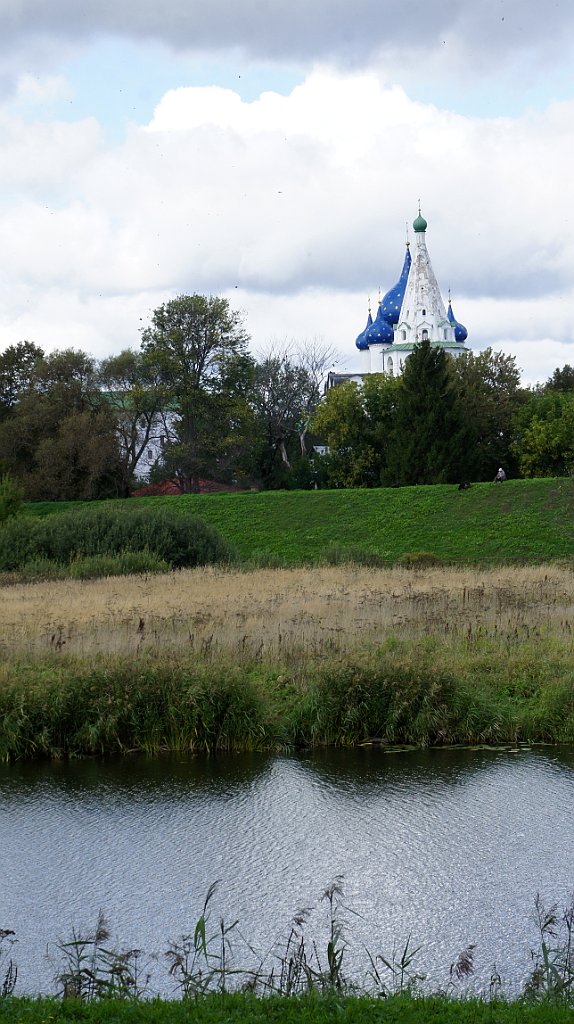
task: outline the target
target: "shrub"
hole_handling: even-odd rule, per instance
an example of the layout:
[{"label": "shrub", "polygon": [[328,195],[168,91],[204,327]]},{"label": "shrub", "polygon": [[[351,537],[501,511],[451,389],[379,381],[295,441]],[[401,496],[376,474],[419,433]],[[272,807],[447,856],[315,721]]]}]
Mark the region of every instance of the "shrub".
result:
[{"label": "shrub", "polygon": [[423,551],[416,551],[412,552],[406,552],[398,559],[397,564],[403,567],[413,569],[430,567],[443,565],[444,561],[438,556],[431,552]]},{"label": "shrub", "polygon": [[170,564],[146,548],[141,551],[124,551],[117,555],[94,555],[76,558],[69,564],[69,576],[76,579],[85,579],[109,576],[168,572],[171,568]]},{"label": "shrub", "polygon": [[333,544],[326,548],[322,558],[323,564],[334,566],[348,564],[353,564],[366,567],[379,568],[386,566],[388,563],[383,555],[376,551],[363,548],[359,546],[344,546],[337,544]]},{"label": "shrub", "polygon": [[21,512],[23,504],[23,490],[17,487],[10,474],[3,474],[0,478],[0,524]]},{"label": "shrub", "polygon": [[14,570],[37,559],[48,559],[65,566],[74,560],[96,556],[116,556],[146,552],[172,567],[187,567],[234,560],[234,552],[217,531],[186,510],[172,506],[152,507],[139,507],[104,504],[100,506],[76,509],[40,519],[26,516],[8,520],[0,529],[0,571]]}]

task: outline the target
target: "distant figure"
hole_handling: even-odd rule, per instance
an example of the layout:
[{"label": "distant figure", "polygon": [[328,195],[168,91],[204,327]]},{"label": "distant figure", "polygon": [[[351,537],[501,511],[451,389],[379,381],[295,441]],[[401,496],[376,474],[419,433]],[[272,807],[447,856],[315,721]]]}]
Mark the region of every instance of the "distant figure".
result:
[{"label": "distant figure", "polygon": [[459,491],[467,490],[471,487],[471,483],[467,480],[464,480],[459,483],[458,488]]},{"label": "distant figure", "polygon": [[498,482],[503,483],[506,479],[506,474],[503,468],[501,467],[500,467],[494,479],[494,482]]}]

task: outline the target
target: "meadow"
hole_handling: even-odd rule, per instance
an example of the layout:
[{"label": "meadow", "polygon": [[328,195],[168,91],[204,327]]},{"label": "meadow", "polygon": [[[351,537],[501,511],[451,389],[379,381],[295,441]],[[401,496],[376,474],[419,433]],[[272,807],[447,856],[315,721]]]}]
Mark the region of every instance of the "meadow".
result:
[{"label": "meadow", "polygon": [[[446,486],[375,490],[217,494],[66,506],[39,504],[1,530],[0,678],[1,758],[74,756],[140,750],[240,750],[373,742],[399,744],[553,742],[574,740],[574,701],[572,615],[574,599],[574,481],[563,479],[476,485],[465,491]],[[136,575],[114,575],[128,571],[135,559]]]},{"label": "meadow", "polygon": [[[362,557],[373,564],[393,564],[413,552],[428,552],[444,563],[462,564],[541,563],[574,556],[574,483],[573,479],[546,479],[508,481],[501,486],[483,482],[463,491],[452,485],[394,488],[217,494],[129,499],[130,507],[171,508],[187,515],[191,511],[217,530],[223,539],[235,549],[241,562],[289,566]],[[79,503],[35,503],[27,508],[35,516],[51,516],[71,508],[73,512],[90,506]],[[127,503],[108,503],[103,504],[119,507]]]},{"label": "meadow", "polygon": [[49,757],[133,751],[274,749],[377,742],[392,748],[402,744],[572,742],[574,738],[573,635],[574,573],[569,565],[487,569],[370,569],[350,564],[337,567],[242,571],[212,566],[166,574],[83,581],[67,580],[4,587],[0,618],[3,659],[0,669],[1,758]]}]

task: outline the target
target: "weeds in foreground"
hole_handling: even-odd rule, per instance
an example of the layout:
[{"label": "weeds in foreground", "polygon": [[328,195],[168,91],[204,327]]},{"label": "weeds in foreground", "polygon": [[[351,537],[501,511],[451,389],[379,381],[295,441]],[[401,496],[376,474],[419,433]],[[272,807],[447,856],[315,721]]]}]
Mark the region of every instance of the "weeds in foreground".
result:
[{"label": "weeds in foreground", "polygon": [[141,999],[145,994],[150,978],[149,974],[142,973],[141,960],[142,953],[140,949],[120,950],[108,948],[107,943],[110,937],[109,925],[100,909],[95,929],[89,935],[74,931],[71,940],[57,942],[56,949],[61,961],[61,967],[56,974],[57,994],[63,998],[77,998],[86,1002],[104,998]]},{"label": "weeds in foreground", "polygon": [[10,954],[11,948],[16,942],[14,930],[9,929],[0,929],[0,998],[6,998],[12,995],[17,982],[18,970],[16,965]]},{"label": "weeds in foreground", "polygon": [[531,952],[533,968],[527,982],[525,994],[530,1000],[541,1002],[561,1002],[574,1003],[574,893],[569,905],[561,913],[555,903],[547,909],[538,894],[535,901],[535,916],[540,942],[539,948]]},{"label": "weeds in foreground", "polygon": [[[219,883],[209,886],[200,915],[191,931],[170,944],[162,959],[181,999],[197,1001],[212,993],[251,992],[256,995],[289,997],[311,995],[391,997],[422,994],[420,984],[426,980],[415,962],[421,947],[414,946],[410,935],[403,944],[395,944],[390,955],[367,951],[368,965],[365,983],[360,984],[344,972],[344,961],[349,945],[346,935],[349,909],[344,901],[343,876],[337,876],[322,894],[318,906],[327,908],[327,921],[319,922],[319,938],[308,936],[308,927],[315,908],[304,908],[295,915],[286,938],[275,943],[265,955],[258,954],[251,943],[239,930],[238,921],[212,923],[212,902]],[[55,948],[59,963],[55,978],[59,998],[75,998],[87,1003],[108,998],[139,1000],[146,996],[151,976],[143,970],[141,950],[119,950],[109,947],[110,930],[101,910],[94,930],[86,935],[74,931],[71,940],[58,942]],[[555,904],[547,910],[538,895],[534,906],[541,945],[532,954],[533,967],[520,998],[529,1003],[550,1003],[574,1008],[574,899],[561,914]],[[450,966],[448,983],[438,994],[451,999],[458,991],[457,986],[473,975],[475,944],[469,944]],[[0,966],[4,971],[3,997],[13,995],[18,971],[10,958],[6,969],[5,942],[10,947],[15,940],[12,930],[0,931]],[[488,995],[491,1002],[501,999],[502,987],[500,973],[493,967]],[[237,945],[241,947],[247,963],[239,964]]]},{"label": "weeds in foreground", "polygon": [[[375,987],[378,996],[387,998],[392,995],[401,995],[415,992],[419,983],[425,980],[426,975],[418,973],[414,966],[415,957],[422,947],[412,947],[410,934],[401,949],[394,943],[391,957],[387,959],[384,955],[380,954],[374,956],[367,949],[367,953],[370,963],[369,976]],[[473,970],[469,970],[466,974],[471,974]],[[451,966],[451,979],[453,969]]]},{"label": "weeds in foreground", "polygon": [[237,974],[244,975],[245,971],[235,971],[232,965],[232,957],[233,953],[230,935],[237,926],[238,920],[227,926],[221,917],[217,930],[210,934],[208,931],[211,917],[210,904],[219,883],[215,881],[208,889],[201,914],[196,923],[193,933],[186,934],[171,943],[164,955],[168,965],[168,973],[174,980],[178,991],[184,999],[197,998],[215,990],[223,993],[228,990],[230,978]]}]

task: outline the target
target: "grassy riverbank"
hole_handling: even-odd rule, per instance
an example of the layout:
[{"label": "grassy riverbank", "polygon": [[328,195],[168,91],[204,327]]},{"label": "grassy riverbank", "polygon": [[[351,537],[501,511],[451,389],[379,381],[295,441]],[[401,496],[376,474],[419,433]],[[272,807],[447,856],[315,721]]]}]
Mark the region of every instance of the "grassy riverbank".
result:
[{"label": "grassy riverbank", "polygon": [[392,642],[359,655],[318,660],[300,658],[296,667],[245,662],[241,667],[220,660],[216,665],[194,655],[158,657],[150,653],[137,659],[101,656],[90,660],[63,656],[4,663],[0,669],[0,757],[4,760],[166,750],[199,751],[271,750],[324,745],[352,745],[375,740],[390,748],[399,744],[507,744],[539,742],[574,742],[574,690],[571,654],[551,643],[525,643],[502,658],[484,643],[465,651],[428,644],[419,646]]},{"label": "grassy riverbank", "polygon": [[389,746],[400,744],[574,742],[574,638],[572,634],[574,574],[570,568],[553,566],[490,570],[431,569],[421,572],[343,567],[247,572],[206,568],[159,576],[45,583],[4,588],[0,613],[3,659],[0,669],[0,757],[4,759],[73,756],[141,750],[263,750],[380,741]]},{"label": "grassy riverbank", "polygon": [[[130,499],[129,507],[174,508],[189,513],[190,509],[218,531],[244,562],[269,560],[286,565],[320,562],[324,558],[339,559],[350,551],[391,566],[411,552],[430,552],[447,564],[537,563],[571,557],[574,551],[574,482],[570,479],[511,480],[500,486],[490,483],[476,484],[464,492],[451,485],[374,489],[193,495],[171,498]],[[31,514],[44,516],[85,507],[80,503],[36,503],[27,508]]]},{"label": "grassy riverbank", "polygon": [[154,1000],[147,1002],[108,1000],[85,1004],[75,1000],[33,999],[11,998],[0,1001],[0,1024],[66,1024],[79,1021],[89,1024],[189,1024],[260,1024],[264,1020],[273,1024],[330,1024],[334,1021],[344,1021],[348,1024],[572,1024],[572,1010],[565,1006],[533,1005],[517,1002],[487,1002],[475,999],[453,1000],[437,997],[418,998],[394,997],[384,1000],[365,997],[349,997],[337,996],[296,999],[277,997],[263,1001],[249,995],[212,995],[192,1004],[172,1001]]}]

